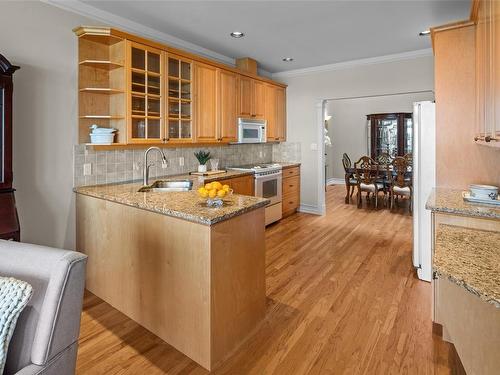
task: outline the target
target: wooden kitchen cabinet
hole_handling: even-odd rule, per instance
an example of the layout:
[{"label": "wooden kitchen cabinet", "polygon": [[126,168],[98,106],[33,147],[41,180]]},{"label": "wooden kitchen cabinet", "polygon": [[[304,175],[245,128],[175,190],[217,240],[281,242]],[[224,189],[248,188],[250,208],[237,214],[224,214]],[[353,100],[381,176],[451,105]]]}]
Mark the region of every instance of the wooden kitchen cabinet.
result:
[{"label": "wooden kitchen cabinet", "polygon": [[285,140],[286,128],[286,99],[284,90],[280,87],[269,84],[265,84],[265,114],[264,116],[267,121],[267,142],[279,142]]},{"label": "wooden kitchen cabinet", "polygon": [[479,2],[478,14],[476,28],[476,128],[475,141],[488,146],[500,147],[500,44],[500,4],[496,1],[484,0]]},{"label": "wooden kitchen cabinet", "polygon": [[217,111],[217,78],[218,74],[216,68],[206,64],[196,63],[194,67],[195,71],[195,108],[196,142],[205,143],[218,142],[219,138]]},{"label": "wooden kitchen cabinet", "polygon": [[129,109],[127,139],[127,143],[158,143],[163,142],[164,135],[162,109],[164,104],[163,97],[163,85],[162,81],[163,67],[163,54],[160,50],[136,43],[128,42],[128,59],[129,93],[128,97],[129,103]]},{"label": "wooden kitchen cabinet", "polygon": [[254,175],[246,175],[244,176],[227,179],[221,180],[217,180],[222,184],[227,184],[233,189],[233,193],[243,195],[254,196],[255,192],[254,187]]},{"label": "wooden kitchen cabinet", "polygon": [[276,137],[278,141],[283,142],[286,140],[286,126],[287,122],[286,109],[286,92],[285,88],[279,86],[275,86],[276,94]]},{"label": "wooden kitchen cabinet", "polygon": [[253,78],[253,98],[254,102],[253,109],[253,117],[258,118],[264,118],[265,108],[265,85],[262,81],[254,80]]},{"label": "wooden kitchen cabinet", "polygon": [[167,105],[166,136],[164,140],[167,144],[190,143],[193,141],[193,120],[194,116],[193,79],[194,74],[193,61],[174,54],[168,54],[166,64],[167,69],[166,80],[166,90],[168,98]]},{"label": "wooden kitchen cabinet", "polygon": [[238,74],[224,70],[219,70],[219,77],[218,81],[219,89],[219,137],[219,141],[227,143],[237,141],[237,128],[238,106]]},{"label": "wooden kitchen cabinet", "polygon": [[265,84],[262,82],[242,75],[239,80],[239,116],[249,118],[264,118],[265,110]]},{"label": "wooden kitchen cabinet", "polygon": [[[108,27],[85,27],[74,28],[79,44],[79,111],[78,134],[79,144],[89,143],[89,126],[95,123],[103,127],[111,127],[118,130],[112,145],[92,145],[101,149],[125,148],[132,144],[162,145],[228,143],[237,141],[237,117],[263,119],[269,122],[268,141],[284,141],[286,133],[286,86],[251,72],[246,72],[149,40]],[[265,92],[271,88],[272,93]]]},{"label": "wooden kitchen cabinet", "polygon": [[300,204],[300,166],[294,166],[290,167],[283,167],[282,192],[283,197],[282,200],[282,216],[285,217],[294,214],[297,210]]}]

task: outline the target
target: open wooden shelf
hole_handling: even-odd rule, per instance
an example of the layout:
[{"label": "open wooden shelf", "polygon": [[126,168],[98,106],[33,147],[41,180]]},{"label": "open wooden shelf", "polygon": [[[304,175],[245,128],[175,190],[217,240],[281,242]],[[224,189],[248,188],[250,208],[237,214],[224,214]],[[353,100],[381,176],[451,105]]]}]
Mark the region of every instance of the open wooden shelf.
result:
[{"label": "open wooden shelf", "polygon": [[124,90],[108,88],[107,88],[88,87],[84,88],[82,88],[78,91],[85,93],[100,94],[106,95],[123,94]]},{"label": "open wooden shelf", "polygon": [[107,60],[84,60],[79,63],[81,66],[85,66],[106,70],[112,70],[123,67],[123,64],[118,63]]}]

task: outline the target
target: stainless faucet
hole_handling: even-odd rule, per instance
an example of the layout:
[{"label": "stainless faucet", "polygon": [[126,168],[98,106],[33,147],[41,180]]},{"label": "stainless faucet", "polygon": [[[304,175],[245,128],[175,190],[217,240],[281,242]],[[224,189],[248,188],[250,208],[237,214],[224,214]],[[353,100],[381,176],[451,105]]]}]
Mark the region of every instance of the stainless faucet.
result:
[{"label": "stainless faucet", "polygon": [[165,155],[161,149],[157,147],[151,147],[146,150],[144,154],[143,167],[143,185],[146,186],[148,185],[149,175],[149,168],[155,164],[148,164],[147,160],[148,156],[148,153],[153,150],[154,150],[158,151],[161,155],[162,159],[162,166],[166,166],[167,164],[167,160],[165,156]]}]

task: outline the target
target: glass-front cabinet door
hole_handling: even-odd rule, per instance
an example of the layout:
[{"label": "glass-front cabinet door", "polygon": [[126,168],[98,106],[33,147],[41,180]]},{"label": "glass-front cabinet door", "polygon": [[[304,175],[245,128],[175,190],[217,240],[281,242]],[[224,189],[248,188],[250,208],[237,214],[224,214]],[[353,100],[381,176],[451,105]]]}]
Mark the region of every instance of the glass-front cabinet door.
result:
[{"label": "glass-front cabinet door", "polygon": [[167,91],[168,95],[167,104],[167,114],[168,114],[166,131],[167,133],[167,142],[171,143],[180,142],[190,142],[192,139],[192,115],[193,111],[192,104],[192,61],[170,54],[169,53],[166,60],[167,72]]},{"label": "glass-front cabinet door", "polygon": [[130,143],[159,143],[164,141],[162,106],[163,100],[162,80],[163,54],[161,51],[135,43],[130,43],[130,67],[129,71],[130,81],[130,109],[128,138]]},{"label": "glass-front cabinet door", "polygon": [[373,114],[367,115],[368,127],[368,140],[371,157],[376,160],[382,154],[387,154],[392,158],[405,155],[412,152],[413,146],[412,130],[413,132],[412,113],[385,113],[383,114]]}]

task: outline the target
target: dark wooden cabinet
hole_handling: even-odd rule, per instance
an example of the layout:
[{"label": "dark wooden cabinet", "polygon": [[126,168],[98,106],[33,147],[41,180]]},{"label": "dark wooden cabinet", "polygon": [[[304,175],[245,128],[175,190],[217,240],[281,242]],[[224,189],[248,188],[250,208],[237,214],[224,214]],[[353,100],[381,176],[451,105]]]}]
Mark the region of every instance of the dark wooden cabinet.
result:
[{"label": "dark wooden cabinet", "polygon": [[371,157],[375,160],[381,153],[388,153],[391,157],[402,156],[412,152],[413,136],[412,138],[413,126],[412,113],[385,113],[381,114],[373,114],[367,115],[369,140],[368,141]]},{"label": "dark wooden cabinet", "polygon": [[15,203],[14,190],[12,187],[13,176],[12,169],[12,97],[13,87],[12,78],[13,74],[19,67],[13,65],[4,57],[0,54],[0,145],[3,152],[0,152],[0,239],[16,240],[20,241],[20,230],[17,212]]}]

